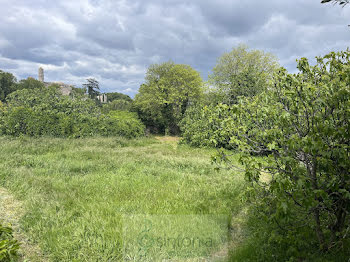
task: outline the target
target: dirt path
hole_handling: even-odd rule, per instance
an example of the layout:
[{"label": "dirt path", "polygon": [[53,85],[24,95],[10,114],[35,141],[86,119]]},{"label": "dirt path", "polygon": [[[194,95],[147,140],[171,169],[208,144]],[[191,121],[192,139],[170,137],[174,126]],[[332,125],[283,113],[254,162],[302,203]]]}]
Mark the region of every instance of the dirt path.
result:
[{"label": "dirt path", "polygon": [[229,252],[234,250],[236,248],[243,242],[244,238],[244,232],[242,228],[242,225],[246,217],[247,213],[247,208],[243,208],[236,216],[232,217],[230,228],[231,228],[230,233],[229,241],[225,244],[223,245],[221,249],[216,252],[212,254],[209,261],[218,262],[226,261],[229,257]]},{"label": "dirt path", "polygon": [[[243,224],[247,214],[247,208],[243,208],[236,216],[232,217],[230,228],[231,228],[230,233],[229,231],[230,236],[227,243],[226,243],[217,251],[213,253],[210,257],[208,261],[213,262],[221,262],[226,261],[229,257],[229,252],[233,250],[239,246],[243,242],[244,238],[244,233],[242,228],[242,224]],[[167,143],[173,145],[175,150],[181,138],[172,136],[155,136],[155,138],[163,143]],[[193,260],[188,260],[191,261]]]},{"label": "dirt path", "polygon": [[163,142],[177,142],[181,139],[179,137],[171,136],[155,136],[156,139]]},{"label": "dirt path", "polygon": [[4,188],[0,187],[0,218],[2,222],[6,225],[10,224],[14,231],[14,238],[20,242],[20,261],[31,262],[29,261],[37,262],[48,261],[48,259],[43,256],[41,251],[39,247],[32,243],[20,228],[19,219],[24,215],[24,209],[21,202],[16,199],[11,195],[9,191]]},{"label": "dirt path", "polygon": [[173,148],[174,149],[176,150],[178,146],[178,142],[180,141],[180,137],[170,136],[155,136],[155,140],[156,139],[161,142],[167,144],[171,145]]}]

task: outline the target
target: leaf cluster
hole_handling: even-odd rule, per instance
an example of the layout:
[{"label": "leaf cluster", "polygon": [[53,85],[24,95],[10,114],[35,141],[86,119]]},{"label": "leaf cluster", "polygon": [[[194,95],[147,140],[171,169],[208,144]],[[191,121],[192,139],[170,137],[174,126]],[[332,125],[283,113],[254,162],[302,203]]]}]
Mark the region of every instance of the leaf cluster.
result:
[{"label": "leaf cluster", "polygon": [[135,98],[135,105],[138,109],[141,118],[145,121],[148,126],[154,126],[163,131],[167,129],[171,134],[179,134],[179,123],[190,104],[200,99],[203,93],[203,82],[199,73],[188,65],[176,64],[172,62],[166,62],[166,63],[150,65],[146,75],[145,83],[141,85],[139,92]]},{"label": "leaf cluster", "polygon": [[[311,66],[305,57],[298,61],[299,74],[289,74],[282,68],[275,76],[273,87],[252,98],[241,98],[238,103],[230,108],[234,113],[231,118],[230,130],[232,143],[236,143],[242,153],[241,161],[245,168],[246,178],[255,184],[260,199],[264,204],[266,216],[275,221],[284,231],[289,232],[291,236],[297,232],[304,232],[297,229],[312,230],[311,239],[317,240],[320,250],[328,250],[336,248],[343,248],[349,236],[350,214],[350,97],[350,50],[331,54],[318,58],[316,66]],[[300,236],[293,238],[295,244],[300,240]],[[265,157],[255,157],[256,154],[269,156]],[[221,159],[225,160],[225,154]]]},{"label": "leaf cluster", "polygon": [[13,229],[10,227],[5,226],[0,223],[0,260],[1,262],[5,262],[14,261],[18,256],[17,252],[19,248],[19,244],[18,241],[13,238]]},{"label": "leaf cluster", "polygon": [[80,95],[77,92],[73,97],[61,95],[58,86],[51,86],[47,88],[25,89],[14,92],[9,95],[7,101],[7,105],[0,108],[0,133],[6,135],[19,136],[23,135],[34,136],[73,137],[82,137],[98,135],[107,136],[113,136],[117,135],[131,137],[142,136],[144,133],[144,126],[135,114],[126,112],[120,112],[112,111],[103,115],[100,109],[92,99],[88,99],[85,95]]},{"label": "leaf cluster", "polygon": [[277,58],[273,55],[260,50],[251,50],[245,45],[242,44],[227,53],[224,53],[218,60],[216,65],[213,69],[213,73],[209,77],[209,83],[216,88],[217,93],[221,95],[221,101],[219,101],[230,105],[235,104],[240,96],[250,97],[254,96],[267,89],[275,71],[278,69],[278,65]]},{"label": "leaf cluster", "polygon": [[321,3],[323,4],[327,3],[331,3],[338,4],[344,6],[348,4],[349,4],[349,0],[322,0]]}]

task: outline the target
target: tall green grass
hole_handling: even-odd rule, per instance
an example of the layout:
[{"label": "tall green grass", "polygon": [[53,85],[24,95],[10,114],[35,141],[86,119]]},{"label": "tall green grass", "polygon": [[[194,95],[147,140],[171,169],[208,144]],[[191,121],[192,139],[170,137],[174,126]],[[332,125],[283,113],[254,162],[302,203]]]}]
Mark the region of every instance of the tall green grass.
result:
[{"label": "tall green grass", "polygon": [[228,218],[240,212],[240,195],[244,187],[244,181],[242,175],[223,170],[217,172],[211,164],[210,158],[214,151],[209,149],[196,149],[183,145],[178,145],[174,142],[161,142],[152,138],[146,138],[130,140],[119,138],[88,138],[82,139],[22,138],[17,139],[2,137],[0,141],[0,185],[10,190],[25,205],[26,213],[21,220],[21,225],[32,241],[36,242],[51,261],[115,261],[122,260],[123,227],[122,218],[126,215],[219,215],[226,214]]}]

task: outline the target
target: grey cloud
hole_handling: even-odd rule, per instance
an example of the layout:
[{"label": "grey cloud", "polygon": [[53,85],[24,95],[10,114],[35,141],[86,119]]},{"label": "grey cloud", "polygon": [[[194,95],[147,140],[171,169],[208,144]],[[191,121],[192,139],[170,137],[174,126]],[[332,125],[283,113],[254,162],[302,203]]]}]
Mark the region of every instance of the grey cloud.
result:
[{"label": "grey cloud", "polygon": [[0,66],[1,64],[0,71],[3,67],[4,68],[11,70],[19,68],[19,66],[15,61],[8,59],[0,57]]},{"label": "grey cloud", "polygon": [[[264,1],[232,1],[219,0],[215,1],[199,1],[199,5],[202,12],[208,21],[208,24],[217,35],[232,35],[239,36],[248,34],[255,30],[266,22],[271,14],[271,11]],[[275,0],[270,2],[276,2]],[[215,32],[216,29],[219,32]]]},{"label": "grey cloud", "polygon": [[350,31],[347,26],[350,22],[350,7],[343,8],[321,5],[318,0],[312,1],[299,0],[289,1],[272,0],[268,1],[210,0],[155,0],[145,1],[81,0],[77,1],[63,0],[54,2],[47,0],[19,0],[15,2],[0,0],[0,69],[13,72],[18,78],[37,75],[37,66],[44,66],[47,81],[62,81],[79,86],[89,77],[94,77],[100,81],[102,90],[107,91],[121,91],[134,96],[143,80],[149,64],[172,60],[178,63],[189,64],[200,72],[205,79],[220,55],[240,43],[246,43],[253,48],[257,48],[277,54],[281,64],[291,71],[295,70],[295,59],[304,56],[310,58],[324,54],[331,50],[342,50],[350,45]]}]

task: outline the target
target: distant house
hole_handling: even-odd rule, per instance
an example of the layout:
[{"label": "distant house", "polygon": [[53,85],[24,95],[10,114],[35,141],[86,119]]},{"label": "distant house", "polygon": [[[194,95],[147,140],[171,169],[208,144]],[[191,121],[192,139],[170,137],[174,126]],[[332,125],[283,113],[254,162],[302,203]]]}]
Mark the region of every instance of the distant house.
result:
[{"label": "distant house", "polygon": [[102,103],[107,103],[108,102],[107,95],[108,94],[103,94],[99,95],[96,97],[98,101],[100,101]]}]

